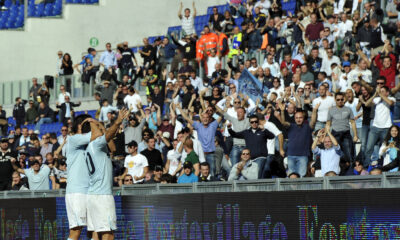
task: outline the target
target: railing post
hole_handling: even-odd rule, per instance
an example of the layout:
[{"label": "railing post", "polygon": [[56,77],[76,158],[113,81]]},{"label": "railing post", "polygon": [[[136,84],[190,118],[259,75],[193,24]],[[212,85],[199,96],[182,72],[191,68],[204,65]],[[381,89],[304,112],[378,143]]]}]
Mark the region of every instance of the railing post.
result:
[{"label": "railing post", "polygon": [[381,178],[381,186],[382,188],[386,188],[390,187],[388,185],[387,177],[387,173],[385,172],[383,172]]},{"label": "railing post", "polygon": [[194,182],[192,185],[192,191],[193,193],[197,193],[198,192],[197,187],[197,182]]},{"label": "railing post", "polygon": [[[87,97],[92,97],[93,96],[93,92],[94,88],[93,81],[90,81],[89,90],[89,96]],[[83,93],[82,96],[84,96]]]},{"label": "railing post", "polygon": [[237,186],[237,181],[235,180],[233,181],[232,182],[232,191],[234,192],[238,192],[239,190]]},{"label": "railing post", "polygon": [[[74,98],[75,96],[75,79],[74,77],[71,81],[71,93],[70,91],[71,98]],[[83,89],[82,90],[83,92]]]},{"label": "railing post", "polygon": [[276,191],[282,191],[281,184],[281,179],[279,178],[274,179],[276,180],[276,184],[275,182],[276,186]]}]

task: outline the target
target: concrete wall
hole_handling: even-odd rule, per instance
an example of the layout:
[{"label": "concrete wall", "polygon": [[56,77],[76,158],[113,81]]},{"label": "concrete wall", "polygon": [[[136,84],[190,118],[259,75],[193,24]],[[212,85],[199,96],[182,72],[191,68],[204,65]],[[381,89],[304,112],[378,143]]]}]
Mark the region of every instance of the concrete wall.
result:
[{"label": "concrete wall", "polygon": [[[168,26],[180,25],[177,13],[180,1],[174,0],[100,0],[100,5],[96,6],[78,5],[65,5],[63,11],[63,17],[59,19],[55,18],[38,19],[32,18],[26,19],[25,31],[0,31],[0,82],[29,79],[35,76],[54,75],[56,71],[57,50],[61,50],[71,54],[73,62],[76,64],[89,46],[89,40],[93,37],[99,38],[99,45],[95,48],[103,51],[106,42],[111,42],[114,47],[118,43],[126,40],[133,46],[142,44],[142,37],[166,34]],[[208,6],[225,4],[226,0],[196,0],[196,4],[198,15],[206,14]],[[192,0],[183,0],[184,8],[192,6]]]}]

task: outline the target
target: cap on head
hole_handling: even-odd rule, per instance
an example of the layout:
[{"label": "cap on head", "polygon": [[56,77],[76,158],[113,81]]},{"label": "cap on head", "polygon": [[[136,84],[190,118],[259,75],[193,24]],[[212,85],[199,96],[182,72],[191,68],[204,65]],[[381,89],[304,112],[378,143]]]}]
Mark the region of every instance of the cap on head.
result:
[{"label": "cap on head", "polygon": [[192,169],[193,168],[193,164],[190,162],[186,161],[183,165],[184,170],[185,168],[189,168]]},{"label": "cap on head", "polygon": [[350,65],[351,65],[349,61],[344,61],[342,64],[343,67],[350,67]]},{"label": "cap on head", "polygon": [[154,171],[163,171],[163,167],[160,165],[156,165],[154,169]]}]

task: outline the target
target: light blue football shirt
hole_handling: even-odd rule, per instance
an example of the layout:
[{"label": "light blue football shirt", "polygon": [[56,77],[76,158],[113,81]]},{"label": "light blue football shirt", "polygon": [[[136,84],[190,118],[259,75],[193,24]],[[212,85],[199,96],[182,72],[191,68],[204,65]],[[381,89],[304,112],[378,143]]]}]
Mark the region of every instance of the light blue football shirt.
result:
[{"label": "light blue football shirt", "polygon": [[49,190],[49,182],[50,168],[46,165],[42,165],[38,173],[36,174],[35,174],[33,169],[31,168],[25,170],[25,174],[28,179],[29,187],[30,190]]},{"label": "light blue football shirt", "polygon": [[105,135],[97,138],[91,142],[89,144],[86,151],[86,161],[89,173],[89,187],[88,194],[95,195],[112,195],[113,178],[112,177],[112,163],[107,154],[108,150]]},{"label": "light blue football shirt", "polygon": [[89,174],[88,169],[86,163],[86,148],[90,141],[91,133],[85,134],[77,134],[69,137],[66,144],[67,172],[67,182],[66,193],[78,193],[87,194],[89,186]]}]

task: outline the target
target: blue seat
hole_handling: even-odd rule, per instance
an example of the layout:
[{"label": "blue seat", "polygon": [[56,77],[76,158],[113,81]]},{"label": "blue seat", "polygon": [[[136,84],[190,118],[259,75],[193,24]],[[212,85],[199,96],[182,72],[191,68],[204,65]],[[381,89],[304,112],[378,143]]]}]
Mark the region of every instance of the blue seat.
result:
[{"label": "blue seat", "polygon": [[36,17],[40,17],[43,16],[45,8],[45,5],[42,3],[35,6],[35,15]]},{"label": "blue seat", "polygon": [[208,7],[207,11],[207,15],[209,15],[213,13],[212,9],[214,8],[212,7]]},{"label": "blue seat", "polygon": [[13,4],[11,0],[7,0],[4,2],[4,6],[8,8],[10,8]]},{"label": "blue seat", "polygon": [[51,16],[52,10],[52,5],[50,4],[46,4],[44,8],[43,15],[44,16]]},{"label": "blue seat", "polygon": [[62,14],[62,8],[61,7],[59,8],[53,8],[52,11],[52,16],[57,16]]}]

